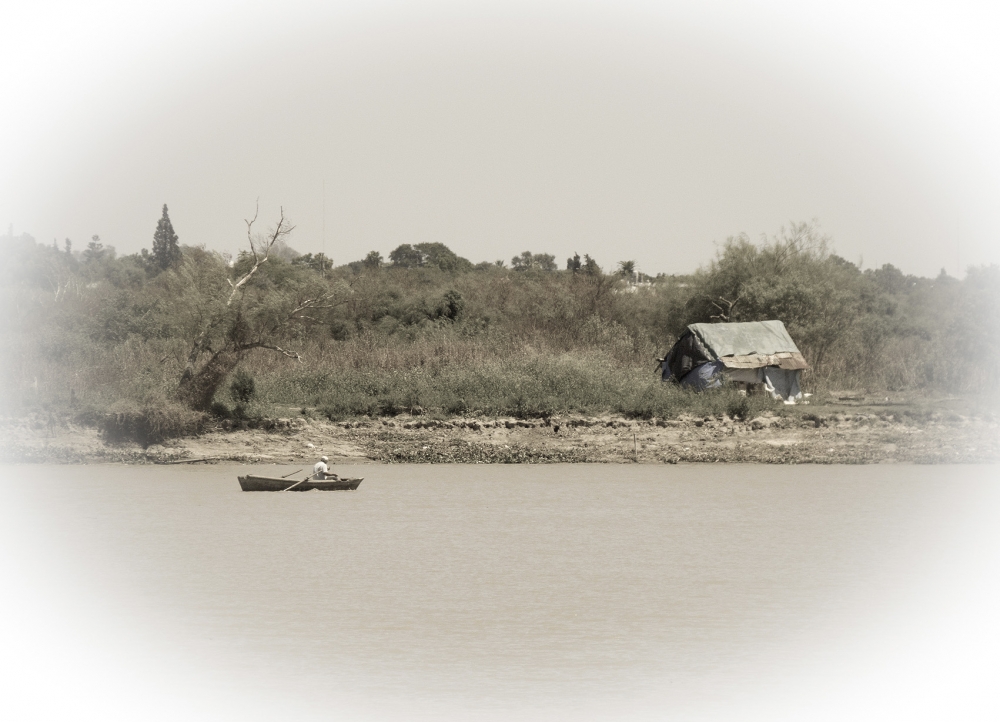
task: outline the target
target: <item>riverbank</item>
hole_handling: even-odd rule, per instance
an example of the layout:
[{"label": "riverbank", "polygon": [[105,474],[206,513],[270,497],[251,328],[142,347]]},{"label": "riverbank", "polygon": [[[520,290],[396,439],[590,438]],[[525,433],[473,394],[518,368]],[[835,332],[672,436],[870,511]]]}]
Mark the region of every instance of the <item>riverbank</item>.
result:
[{"label": "riverbank", "polygon": [[146,447],[131,443],[107,443],[95,429],[51,416],[1,420],[0,461],[19,463],[116,463],[139,464],[236,462],[280,464],[310,464],[321,455],[328,455],[333,463],[686,463],[690,462],[863,464],[900,462],[919,463],[1000,463],[1000,418],[991,412],[961,413],[938,403],[935,409],[906,403],[876,406],[845,403],[825,406],[784,408],[745,420],[727,417],[682,415],[674,419],[631,420],[616,416],[564,416],[538,420],[466,418],[440,419],[412,416],[335,422],[306,415],[265,420],[255,425],[220,423],[200,434]]}]

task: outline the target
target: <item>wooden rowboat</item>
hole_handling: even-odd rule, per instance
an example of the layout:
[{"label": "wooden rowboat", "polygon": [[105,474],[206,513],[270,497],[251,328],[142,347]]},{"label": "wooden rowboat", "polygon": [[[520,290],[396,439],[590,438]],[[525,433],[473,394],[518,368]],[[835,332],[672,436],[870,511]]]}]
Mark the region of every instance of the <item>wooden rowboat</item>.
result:
[{"label": "wooden rowboat", "polygon": [[291,491],[307,491],[316,490],[323,491],[346,490],[356,490],[364,478],[359,478],[331,480],[307,480],[296,483],[295,480],[248,475],[238,477],[242,491],[282,491],[287,489]]}]

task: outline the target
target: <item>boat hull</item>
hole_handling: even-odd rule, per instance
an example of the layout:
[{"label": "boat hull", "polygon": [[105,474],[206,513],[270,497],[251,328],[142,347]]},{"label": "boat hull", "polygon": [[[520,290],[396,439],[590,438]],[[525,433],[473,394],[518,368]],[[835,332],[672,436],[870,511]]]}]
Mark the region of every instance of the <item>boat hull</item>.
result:
[{"label": "boat hull", "polygon": [[242,491],[283,491],[287,489],[291,491],[310,491],[314,490],[323,491],[356,490],[364,478],[329,480],[307,480],[297,484],[295,480],[248,475],[238,477]]}]

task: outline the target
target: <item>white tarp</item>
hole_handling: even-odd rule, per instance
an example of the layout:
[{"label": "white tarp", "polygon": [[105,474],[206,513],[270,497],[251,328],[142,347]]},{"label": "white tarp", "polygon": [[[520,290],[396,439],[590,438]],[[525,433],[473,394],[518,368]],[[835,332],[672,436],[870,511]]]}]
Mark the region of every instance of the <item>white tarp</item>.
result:
[{"label": "white tarp", "polygon": [[802,394],[799,383],[800,371],[781,369],[773,366],[753,369],[729,369],[724,372],[727,379],[731,381],[751,384],[762,383],[765,389],[774,399],[780,399],[789,404],[793,404],[802,399]]}]

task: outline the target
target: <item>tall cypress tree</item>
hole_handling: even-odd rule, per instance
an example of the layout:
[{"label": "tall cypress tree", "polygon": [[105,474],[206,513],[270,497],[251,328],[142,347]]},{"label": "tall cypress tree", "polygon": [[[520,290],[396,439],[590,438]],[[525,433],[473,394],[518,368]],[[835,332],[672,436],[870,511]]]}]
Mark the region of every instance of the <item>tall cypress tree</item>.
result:
[{"label": "tall cypress tree", "polygon": [[178,244],[178,237],[173,228],[168,213],[168,206],[164,203],[161,218],[158,222],[153,241],[152,252],[153,265],[160,270],[165,270],[179,263],[181,256],[181,251]]}]

